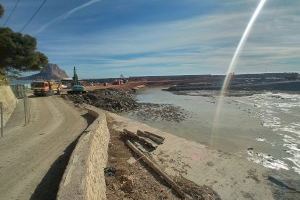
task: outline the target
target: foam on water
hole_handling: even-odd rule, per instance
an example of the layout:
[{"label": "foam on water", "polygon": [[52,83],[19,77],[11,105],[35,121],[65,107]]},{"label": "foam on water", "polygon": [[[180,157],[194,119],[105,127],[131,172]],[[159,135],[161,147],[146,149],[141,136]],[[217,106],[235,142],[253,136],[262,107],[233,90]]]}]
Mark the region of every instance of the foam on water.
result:
[{"label": "foam on water", "polygon": [[258,137],[260,138],[256,138],[256,141],[263,142],[267,140],[264,138]]},{"label": "foam on water", "polygon": [[248,150],[248,156],[249,154],[248,160],[258,164],[260,164],[267,168],[273,169],[280,170],[280,169],[289,170],[289,168],[287,164],[283,161],[278,159],[276,159],[270,155],[269,155],[262,153],[256,153],[252,151],[254,150]]},{"label": "foam on water", "polygon": [[292,167],[294,170],[294,171],[300,174],[300,147],[299,149],[300,140],[290,136],[286,135],[284,135],[284,139],[283,139],[285,143],[283,146],[287,147],[288,149],[289,150],[285,151],[294,157],[291,157],[285,158],[290,161],[295,165]]},{"label": "foam on water", "polygon": [[300,130],[297,130],[294,126],[290,125],[282,127],[281,127],[277,129],[274,129],[277,131],[278,130],[286,132],[293,133],[300,136]]},{"label": "foam on water", "polygon": [[[250,97],[250,101],[253,101],[255,106],[258,111],[257,116],[261,121],[262,126],[269,128],[273,131],[278,135],[282,137],[282,149],[289,155],[285,158],[277,159],[269,155],[262,153],[258,153],[248,152],[249,157],[248,159],[256,163],[261,164],[266,167],[274,169],[293,169],[296,173],[300,174],[300,118],[295,117],[300,110],[300,95],[296,94],[273,93],[269,92],[267,93],[254,95]],[[269,142],[264,138],[256,138],[257,141],[262,142]],[[285,159],[288,163],[284,162]]]}]

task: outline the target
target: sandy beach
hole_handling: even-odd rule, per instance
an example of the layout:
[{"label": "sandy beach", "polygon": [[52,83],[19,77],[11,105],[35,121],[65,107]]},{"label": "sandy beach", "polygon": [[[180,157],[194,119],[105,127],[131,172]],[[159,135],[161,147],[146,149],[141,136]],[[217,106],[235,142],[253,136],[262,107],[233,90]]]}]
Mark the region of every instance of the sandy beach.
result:
[{"label": "sandy beach", "polygon": [[228,200],[237,199],[274,199],[273,197],[272,190],[266,179],[267,170],[261,166],[249,161],[248,161],[241,156],[210,149],[204,145],[179,137],[173,135],[173,134],[161,131],[139,122],[108,112],[107,111],[107,116],[115,121],[115,125],[111,128],[117,131],[121,131],[125,128],[133,132],[139,130],[148,131],[162,136],[166,138],[164,144],[160,145],[156,150],[151,153],[158,165],[168,174],[175,178],[181,176],[199,185],[206,185],[211,187],[220,195],[222,199]]}]

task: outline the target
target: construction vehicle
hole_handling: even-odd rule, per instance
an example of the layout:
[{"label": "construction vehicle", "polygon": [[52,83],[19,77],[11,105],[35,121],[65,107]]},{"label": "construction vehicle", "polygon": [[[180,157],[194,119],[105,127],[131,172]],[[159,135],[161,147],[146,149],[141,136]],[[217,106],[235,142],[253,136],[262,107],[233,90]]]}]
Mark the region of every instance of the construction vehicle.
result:
[{"label": "construction vehicle", "polygon": [[79,84],[78,85],[74,85],[70,88],[72,89],[68,91],[68,94],[82,94],[86,93],[85,87]]},{"label": "construction vehicle", "polygon": [[35,81],[31,83],[31,89],[33,90],[33,94],[36,96],[49,96],[55,94],[60,94],[61,88],[61,84],[53,81]]},{"label": "construction vehicle", "polygon": [[74,68],[74,74],[72,80],[73,78],[72,83],[71,90],[70,90],[66,93],[71,94],[81,94],[86,93],[85,87],[82,85],[80,83],[78,79],[78,75],[77,75],[75,67]]}]

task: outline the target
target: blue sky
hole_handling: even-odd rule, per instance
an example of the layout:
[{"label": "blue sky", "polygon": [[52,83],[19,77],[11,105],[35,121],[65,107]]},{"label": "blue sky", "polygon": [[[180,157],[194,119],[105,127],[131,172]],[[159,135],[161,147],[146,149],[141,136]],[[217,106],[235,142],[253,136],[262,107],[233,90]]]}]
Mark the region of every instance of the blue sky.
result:
[{"label": "blue sky", "polygon": [[[74,64],[78,69],[80,78],[92,78],[117,77],[121,74],[128,76],[151,75],[198,74],[224,74],[241,36],[259,0],[64,0],[48,0],[31,24],[23,32],[35,36],[38,40],[38,49],[45,53],[51,62],[57,64],[71,75]],[[236,73],[277,72],[300,72],[300,0],[268,0],[263,11],[259,17],[237,64]],[[43,0],[21,0],[7,25],[16,31],[20,30]],[[2,25],[17,0],[0,0],[6,9],[6,14],[0,21]]]}]

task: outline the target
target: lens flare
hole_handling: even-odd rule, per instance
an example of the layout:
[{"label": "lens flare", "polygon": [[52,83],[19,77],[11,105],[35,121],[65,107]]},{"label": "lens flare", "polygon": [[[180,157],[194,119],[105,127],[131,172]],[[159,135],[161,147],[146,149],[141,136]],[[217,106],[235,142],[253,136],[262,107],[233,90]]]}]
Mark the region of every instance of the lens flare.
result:
[{"label": "lens flare", "polygon": [[234,73],[235,65],[244,46],[247,40],[252,28],[254,24],[265,4],[267,0],[261,0],[258,5],[249,22],[241,38],[233,56],[229,66],[227,70],[226,74],[221,90],[218,100],[216,111],[214,117],[214,119],[212,129],[212,134],[214,133],[219,121],[221,109],[223,106],[224,100],[224,96],[227,92],[232,76],[233,71]]}]

